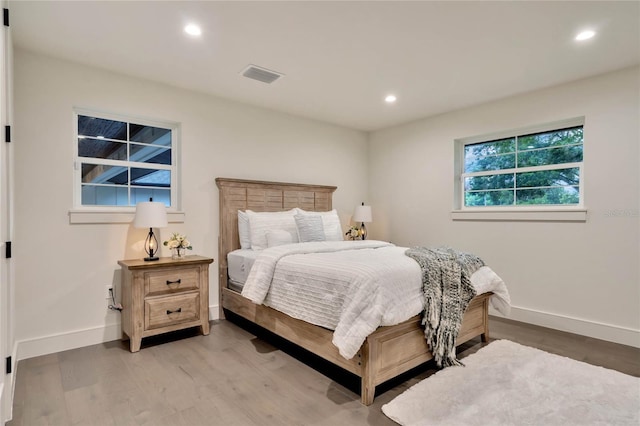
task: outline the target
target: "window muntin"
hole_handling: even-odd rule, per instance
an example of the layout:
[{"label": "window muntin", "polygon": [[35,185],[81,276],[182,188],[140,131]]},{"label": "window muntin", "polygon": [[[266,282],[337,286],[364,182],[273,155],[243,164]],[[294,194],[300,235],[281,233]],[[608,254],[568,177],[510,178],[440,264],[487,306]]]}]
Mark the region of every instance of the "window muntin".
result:
[{"label": "window muntin", "polygon": [[467,207],[510,206],[533,206],[576,206],[582,204],[580,187],[581,183],[583,158],[583,125],[527,134],[487,141],[465,143],[463,151],[463,171],[461,175],[462,193],[462,206]]},{"label": "window muntin", "polygon": [[177,125],[172,123],[157,123],[144,120],[117,118],[87,112],[77,113],[76,154],[76,184],[78,188],[75,205],[83,207],[94,206],[134,206],[141,201],[147,201],[152,198],[156,201],[164,202],[168,207],[176,207],[177,191],[176,179],[177,175],[176,155],[177,141]]}]

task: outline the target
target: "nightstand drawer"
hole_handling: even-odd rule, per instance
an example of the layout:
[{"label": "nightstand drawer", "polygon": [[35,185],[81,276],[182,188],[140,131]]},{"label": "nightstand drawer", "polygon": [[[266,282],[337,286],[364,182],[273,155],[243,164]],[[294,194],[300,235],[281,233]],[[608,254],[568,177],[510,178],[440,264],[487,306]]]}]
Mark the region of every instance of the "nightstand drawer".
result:
[{"label": "nightstand drawer", "polygon": [[151,271],[145,273],[145,295],[155,295],[185,291],[194,290],[198,288],[200,280],[199,271],[199,267],[186,267],[184,268],[177,268],[161,271]]},{"label": "nightstand drawer", "polygon": [[184,322],[195,321],[199,319],[199,314],[200,304],[199,293],[194,292],[172,296],[149,299],[145,300],[145,330],[167,326]]}]

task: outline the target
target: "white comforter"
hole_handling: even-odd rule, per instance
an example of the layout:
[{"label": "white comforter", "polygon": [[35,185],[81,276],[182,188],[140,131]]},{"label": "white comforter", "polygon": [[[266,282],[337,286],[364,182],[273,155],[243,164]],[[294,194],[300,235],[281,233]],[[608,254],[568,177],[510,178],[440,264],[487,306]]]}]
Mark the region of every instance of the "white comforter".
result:
[{"label": "white comforter", "polygon": [[[362,241],[316,242],[284,245],[263,250],[253,266],[241,294],[257,304],[264,304],[295,318],[334,330],[333,343],[344,358],[349,359],[355,355],[368,335],[380,326],[397,324],[423,311],[423,299],[420,267],[414,260],[404,255],[406,248],[379,241],[368,240]],[[470,278],[479,293],[494,291],[499,299],[493,306],[504,313],[509,305],[509,297],[503,281],[486,266],[477,271],[483,274],[481,285],[474,284],[474,275]]]}]

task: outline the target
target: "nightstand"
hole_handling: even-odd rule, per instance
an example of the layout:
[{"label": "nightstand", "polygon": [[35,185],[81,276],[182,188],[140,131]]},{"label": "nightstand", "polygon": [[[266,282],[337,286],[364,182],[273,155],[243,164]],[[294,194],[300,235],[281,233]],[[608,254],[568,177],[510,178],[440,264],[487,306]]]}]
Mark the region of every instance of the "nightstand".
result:
[{"label": "nightstand", "polygon": [[121,293],[123,309],[122,314],[122,333],[130,338],[130,352],[139,352],[142,338],[182,329],[198,326],[204,336],[209,334],[209,326],[208,303],[209,299],[208,278],[209,265],[214,261],[210,258],[193,255],[175,261],[171,257],[161,258],[157,261],[145,261],[141,259],[123,260],[117,261],[122,269],[122,280]]}]

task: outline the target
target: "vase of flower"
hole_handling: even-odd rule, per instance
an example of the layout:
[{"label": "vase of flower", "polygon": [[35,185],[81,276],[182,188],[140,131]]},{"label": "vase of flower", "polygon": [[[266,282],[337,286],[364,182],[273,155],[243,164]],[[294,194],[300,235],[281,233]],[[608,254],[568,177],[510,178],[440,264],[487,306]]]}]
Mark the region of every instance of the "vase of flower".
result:
[{"label": "vase of flower", "polygon": [[163,242],[163,245],[171,249],[172,255],[172,259],[178,260],[184,258],[186,255],[186,250],[191,250],[192,246],[185,236],[178,233],[173,233],[170,239]]},{"label": "vase of flower", "polygon": [[350,226],[345,235],[346,235],[349,240],[357,240],[361,239],[361,235],[360,230],[358,227],[354,226]]},{"label": "vase of flower", "polygon": [[174,248],[176,249],[172,249],[172,259],[176,260],[181,259],[185,256],[185,249],[181,248]]}]

